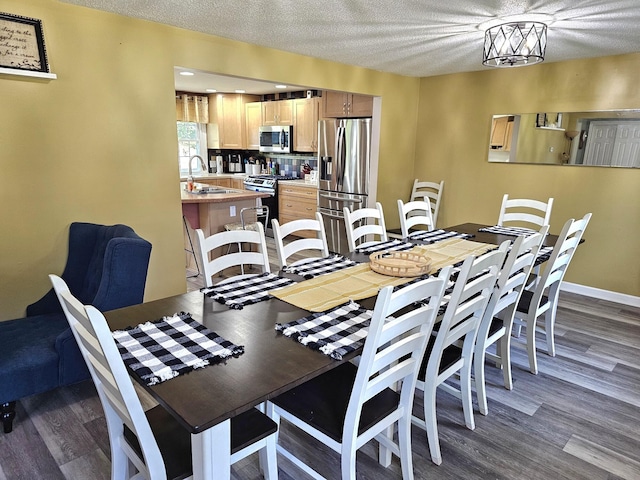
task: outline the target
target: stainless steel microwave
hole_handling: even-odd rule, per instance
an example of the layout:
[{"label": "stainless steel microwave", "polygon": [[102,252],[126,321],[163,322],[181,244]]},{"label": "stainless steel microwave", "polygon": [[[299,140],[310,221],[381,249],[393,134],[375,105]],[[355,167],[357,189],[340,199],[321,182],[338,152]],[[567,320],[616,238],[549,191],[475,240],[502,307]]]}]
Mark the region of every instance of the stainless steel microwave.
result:
[{"label": "stainless steel microwave", "polygon": [[293,131],[293,126],[261,126],[259,129],[259,152],[285,153],[289,153],[292,151]]}]

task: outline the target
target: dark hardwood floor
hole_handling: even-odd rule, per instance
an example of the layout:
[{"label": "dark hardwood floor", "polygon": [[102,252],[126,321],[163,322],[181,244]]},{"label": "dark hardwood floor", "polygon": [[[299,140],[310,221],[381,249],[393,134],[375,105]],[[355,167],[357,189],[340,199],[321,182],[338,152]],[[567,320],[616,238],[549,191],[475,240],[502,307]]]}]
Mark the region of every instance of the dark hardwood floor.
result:
[{"label": "dark hardwood floor", "polygon": [[[443,462],[439,467],[431,462],[424,432],[413,427],[414,478],[461,479],[640,479],[640,313],[640,309],[572,294],[562,293],[557,318],[557,356],[553,358],[538,352],[540,374],[529,374],[523,336],[513,341],[513,362],[514,390],[508,391],[502,387],[501,371],[487,365],[489,413],[486,417],[476,413],[476,430],[465,428],[460,401],[444,392],[438,395],[437,410]],[[14,432],[0,435],[0,480],[26,479],[108,479],[110,474],[108,435],[101,406],[92,383],[88,381],[18,401]],[[302,433],[286,426],[281,429],[280,440],[328,478],[339,478],[339,456]],[[387,470],[377,464],[375,444],[371,442],[357,454],[358,479],[400,479],[401,475],[397,458]],[[261,479],[256,455],[233,465],[233,479]],[[285,480],[308,478],[279,455],[280,478]],[[189,279],[189,290],[200,288],[202,279]],[[422,396],[417,392],[415,409],[422,408]],[[153,401],[145,396],[145,404],[151,406]]]}]

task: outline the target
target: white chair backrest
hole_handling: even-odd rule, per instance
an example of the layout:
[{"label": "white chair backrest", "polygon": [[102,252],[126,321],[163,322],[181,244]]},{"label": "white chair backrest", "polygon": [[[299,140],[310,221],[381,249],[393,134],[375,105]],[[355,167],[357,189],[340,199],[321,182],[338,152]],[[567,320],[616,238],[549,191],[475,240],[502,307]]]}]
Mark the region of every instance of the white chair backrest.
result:
[{"label": "white chair backrest", "polygon": [[444,180],[439,183],[424,181],[420,181],[415,178],[412,190],[410,201],[423,200],[429,199],[432,211],[433,225],[435,229],[437,222],[438,216],[444,185]]},{"label": "white chair backrest", "polygon": [[402,236],[405,238],[409,237],[410,229],[418,225],[426,226],[428,231],[434,230],[435,224],[432,215],[430,202],[426,196],[424,201],[420,200],[405,203],[400,199],[397,200]]},{"label": "white chair backrest", "polygon": [[[236,266],[245,265],[255,265],[261,267],[262,272],[270,272],[270,268],[264,231],[262,223],[258,222],[256,231],[250,230],[238,230],[219,232],[205,238],[204,233],[201,229],[196,229],[199,247],[201,263],[203,267],[205,281],[207,287],[212,287],[214,276],[225,269]],[[239,245],[248,245],[247,251],[227,253],[231,244],[234,248]],[[254,251],[248,251],[252,246]]]},{"label": "white chair backrest", "polygon": [[[417,375],[435,320],[446,285],[445,277],[432,277],[403,287],[394,292],[392,287],[385,287],[379,292],[360,360],[345,419],[343,434],[343,443],[357,436],[361,410],[365,402],[386,388],[392,388],[400,393],[399,409],[404,409],[403,415],[411,415],[411,411]],[[429,300],[418,307],[406,308],[425,299]],[[408,310],[395,316],[402,309]]]},{"label": "white chair backrest", "polygon": [[[329,253],[323,219],[321,213],[316,212],[315,219],[304,219],[294,220],[280,225],[277,219],[272,219],[272,226],[276,250],[281,268],[287,266],[288,259],[293,255],[302,251],[317,251],[320,257],[327,257]],[[311,231],[315,232],[316,237],[312,238],[296,237],[285,245],[285,239],[290,235],[294,235],[302,231]]]},{"label": "white chair backrest", "polygon": [[501,226],[510,226],[506,224],[516,224],[519,226],[524,223],[526,227],[536,230],[545,225],[549,225],[551,212],[554,198],[550,198],[546,203],[541,201],[529,199],[509,199],[509,194],[504,194],[497,224]]},{"label": "white chair backrest", "polygon": [[539,233],[528,236],[517,236],[506,256],[506,260],[499,273],[496,284],[485,311],[478,333],[478,339],[486,339],[490,328],[493,317],[504,311],[503,318],[508,333],[510,328],[518,302],[535,262],[539,250],[548,230],[549,226],[543,226]]},{"label": "white chair backrest", "polygon": [[591,213],[587,213],[583,218],[578,220],[570,219],[566,222],[557,240],[551,255],[543,272],[540,276],[536,285],[530,305],[535,308],[539,306],[543,296],[546,291],[550,301],[555,305],[558,299],[559,287],[592,215]]},{"label": "white chair backrest", "polygon": [[[449,346],[459,341],[463,342],[462,358],[471,358],[471,353],[474,345],[478,327],[484,313],[506,255],[509,242],[505,242],[498,249],[477,257],[469,256],[463,263],[457,276],[451,296],[438,328],[438,332],[427,365],[425,379],[436,379],[440,375],[439,370],[444,350]],[[448,376],[446,372],[442,372],[442,376]],[[454,371],[460,367],[455,365]]]},{"label": "white chair backrest", "polygon": [[[122,449],[138,470],[144,474],[145,478],[166,479],[166,472],[163,459],[145,414],[143,408],[103,314],[92,306],[85,306],[71,294],[64,280],[54,275],[50,275],[51,282],[82,354],[88,367],[97,390],[104,410],[107,423],[112,454]],[[127,444],[123,432],[123,424],[127,425],[137,436],[144,459],[143,463]]]},{"label": "white chair backrest", "polygon": [[[387,241],[388,239],[382,206],[378,201],[375,208],[362,208],[357,210],[351,211],[346,207],[343,209],[349,250],[353,252],[359,247],[363,247],[376,241]],[[368,236],[378,236],[380,240],[367,240]]]}]

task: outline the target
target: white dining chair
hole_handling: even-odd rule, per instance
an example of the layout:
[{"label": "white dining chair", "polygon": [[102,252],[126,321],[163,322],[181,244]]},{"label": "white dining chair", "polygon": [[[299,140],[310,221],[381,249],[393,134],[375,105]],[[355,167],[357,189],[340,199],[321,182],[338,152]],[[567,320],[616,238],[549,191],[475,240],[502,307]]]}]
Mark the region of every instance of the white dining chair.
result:
[{"label": "white dining chair", "polygon": [[437,223],[440,206],[443,193],[444,181],[437,183],[436,182],[422,181],[415,179],[413,184],[412,191],[409,202],[420,200],[429,200],[430,203],[433,222],[433,227],[435,228]]},{"label": "white dining chair", "polygon": [[[554,333],[556,312],[558,303],[560,287],[567,269],[574,255],[592,215],[588,212],[583,218],[578,220],[570,219],[566,222],[555,244],[550,257],[538,281],[532,289],[527,288],[523,291],[514,316],[514,321],[517,327],[526,326],[527,347],[530,371],[534,374],[538,373],[536,353],[536,332],[542,333],[545,337],[548,356],[555,356],[555,348]],[[540,323],[537,319],[544,314],[544,322]],[[516,336],[519,335],[520,329],[516,328]]]},{"label": "white dining chair", "polygon": [[411,229],[417,226],[425,226],[427,231],[433,231],[435,227],[430,202],[426,196],[424,200],[418,200],[405,203],[400,199],[397,200],[398,210],[400,222],[402,238],[406,238],[409,237]]},{"label": "white dining chair", "polygon": [[[347,361],[336,367],[269,401],[267,405],[267,414],[278,423],[284,420],[296,426],[340,454],[342,480],[356,480],[356,451],[372,439],[376,439],[381,446],[380,460],[385,467],[391,463],[391,452],[400,458],[403,480],[413,480],[411,440],[411,415],[417,371],[433,326],[445,286],[445,278],[431,277],[393,291],[393,287],[384,287],[378,295],[363,349],[357,366]],[[278,443],[277,451],[315,479],[324,478]],[[397,425],[397,443],[392,439],[393,425]],[[413,303],[425,299],[425,304],[416,307]]]},{"label": "white dining chair", "polygon": [[[511,391],[513,387],[511,368],[511,336],[514,314],[524,287],[535,262],[537,254],[549,227],[544,225],[538,233],[528,236],[518,236],[513,243],[503,265],[479,326],[474,350],[473,363],[474,361],[473,376],[480,414],[488,415],[488,407],[485,378],[485,359],[492,361],[498,368],[502,368],[504,387]],[[494,353],[488,351],[489,347],[496,345]]]},{"label": "white dining chair", "polygon": [[[149,480],[180,479],[189,477],[192,473],[191,434],[162,406],[158,405],[145,412],[105,318],[102,313],[92,306],[85,306],[71,294],[64,280],[54,275],[50,275],[51,282],[88,368],[98,393],[106,418],[110,444],[112,479]],[[265,415],[253,408],[231,419],[231,460],[232,464],[255,452],[260,451],[260,461],[266,480],[277,480],[276,436],[277,425]]]},{"label": "white dining chair", "polygon": [[356,248],[362,248],[376,243],[380,241],[387,241],[388,237],[385,224],[383,209],[381,204],[377,202],[375,208],[363,208],[352,211],[347,207],[343,209],[345,225],[347,237],[347,241],[350,252],[355,252]]},{"label": "white dining chair", "polygon": [[547,202],[530,199],[509,199],[509,194],[504,194],[501,206],[497,226],[523,226],[531,229],[537,231],[544,225],[549,225],[554,198],[549,198]]},{"label": "white dining chair", "polygon": [[[426,431],[429,448],[432,461],[438,465],[442,463],[442,458],[438,434],[436,411],[436,392],[438,387],[461,399],[466,426],[471,430],[475,429],[473,410],[471,383],[472,361],[477,330],[496,282],[499,270],[503,264],[508,246],[506,241],[500,248],[477,257],[471,255],[465,259],[456,278],[451,277],[455,283],[441,320],[437,326],[437,335],[431,338],[420,368],[416,388],[423,392],[424,418],[412,416],[412,423]],[[459,374],[460,389],[444,381]]]},{"label": "white dining chair", "polygon": [[[270,267],[263,224],[257,221],[255,230],[247,230],[243,229],[221,232],[205,237],[203,230],[195,229],[198,240],[198,245],[205,283],[208,288],[214,285],[213,277],[231,267],[242,267],[242,273],[245,264],[260,267],[261,272],[257,273],[233,275],[215,283],[219,285],[242,278],[253,276],[266,272],[270,272]],[[230,252],[229,245],[239,245],[239,251]]]},{"label": "white dining chair", "polygon": [[[300,219],[291,221],[281,225],[277,219],[272,219],[272,227],[277,255],[281,268],[307,262],[317,258],[328,257],[329,251],[323,219],[321,213],[316,212],[315,219]],[[300,252],[310,253],[311,252],[317,253],[316,257],[308,257],[291,263],[289,259]],[[298,236],[297,234],[303,232],[307,233],[312,232],[316,236],[311,238]]]}]

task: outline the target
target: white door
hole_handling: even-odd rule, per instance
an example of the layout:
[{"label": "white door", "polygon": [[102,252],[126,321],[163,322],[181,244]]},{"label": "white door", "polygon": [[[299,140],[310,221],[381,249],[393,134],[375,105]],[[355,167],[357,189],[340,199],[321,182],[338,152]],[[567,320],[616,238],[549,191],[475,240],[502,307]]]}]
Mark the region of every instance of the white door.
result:
[{"label": "white door", "polygon": [[595,121],[590,124],[588,135],[587,147],[585,151],[584,160],[584,165],[598,165],[632,167],[640,167],[640,122],[636,121],[611,122],[607,121]]},{"label": "white door", "polygon": [[626,122],[618,124],[617,134],[613,154],[611,161],[611,166],[636,167],[640,167],[640,122]]},{"label": "white door", "polygon": [[584,157],[583,165],[610,165],[617,133],[617,124],[613,124],[609,122],[599,122],[595,121],[590,123],[587,139],[587,146]]}]

